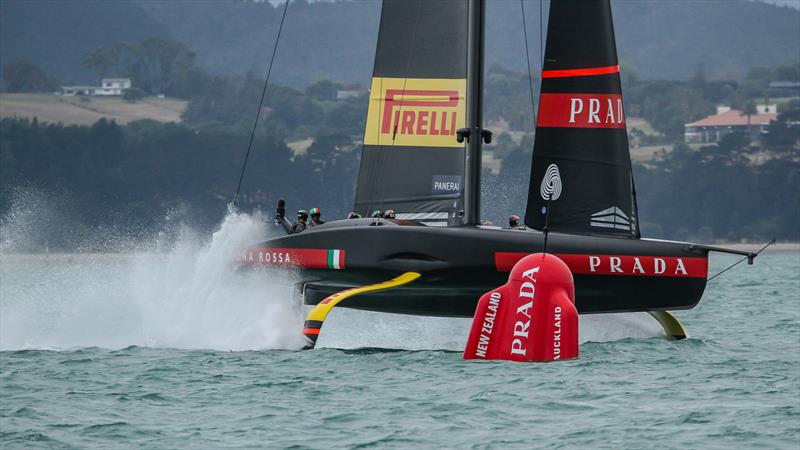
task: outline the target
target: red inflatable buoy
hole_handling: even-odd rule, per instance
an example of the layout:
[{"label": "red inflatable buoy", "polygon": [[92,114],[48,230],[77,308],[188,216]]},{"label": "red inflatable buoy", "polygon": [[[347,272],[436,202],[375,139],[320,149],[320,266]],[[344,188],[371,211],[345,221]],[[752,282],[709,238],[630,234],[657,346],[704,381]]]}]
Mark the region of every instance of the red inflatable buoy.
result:
[{"label": "red inflatable buoy", "polygon": [[551,361],[578,358],[578,314],[574,304],[574,281],[568,266],[553,254],[537,253],[521,259],[513,268],[506,284],[483,295],[480,299],[474,316],[473,323],[464,354],[464,359],[472,359],[526,361]]}]

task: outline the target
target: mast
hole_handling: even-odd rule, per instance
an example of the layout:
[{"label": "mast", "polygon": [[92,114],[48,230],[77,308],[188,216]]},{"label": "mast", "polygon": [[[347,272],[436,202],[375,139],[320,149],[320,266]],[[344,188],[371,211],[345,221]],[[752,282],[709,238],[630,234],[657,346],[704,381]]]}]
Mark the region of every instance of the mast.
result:
[{"label": "mast", "polygon": [[480,200],[482,160],[482,147],[484,135],[490,141],[490,134],[485,134],[482,125],[483,76],[484,64],[485,0],[469,0],[468,27],[467,89],[467,129],[459,129],[459,138],[466,137],[467,141],[465,164],[464,197],[464,225],[480,225]]}]

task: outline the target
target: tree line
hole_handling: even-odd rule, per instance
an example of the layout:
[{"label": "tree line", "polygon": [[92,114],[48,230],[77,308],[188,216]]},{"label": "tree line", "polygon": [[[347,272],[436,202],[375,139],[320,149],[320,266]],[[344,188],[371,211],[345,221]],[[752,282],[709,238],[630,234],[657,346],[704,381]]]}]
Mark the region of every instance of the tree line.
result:
[{"label": "tree line", "polygon": [[[0,216],[6,217],[12,208],[16,189],[32,189],[68,197],[74,226],[92,229],[130,229],[158,231],[179,212],[182,219],[202,230],[211,230],[225,213],[235,191],[249,134],[241,129],[220,128],[198,129],[187,125],[139,121],[123,126],[103,119],[90,126],[69,126],[39,123],[35,120],[6,118],[0,121],[0,178],[4,179],[0,199]],[[744,135],[731,134],[719,143],[695,151],[680,143],[648,164],[634,164],[642,234],[647,237],[706,241],[772,238],[800,240],[800,162],[797,149],[800,142],[800,102],[794,102],[771,127],[775,130],[767,149],[752,146]],[[258,208],[270,213],[278,197],[286,198],[289,209],[320,207],[326,219],[344,218],[352,206],[361,150],[348,134],[322,129],[314,136],[313,142],[303,153],[293,152],[282,138],[271,133],[268,125],[259,127],[238,206],[245,211]],[[483,217],[501,225],[510,213],[523,214],[527,195],[532,142],[528,136],[508,151],[498,175],[486,170],[483,177]],[[63,233],[47,242],[50,249],[74,250],[74,235]]]},{"label": "tree line", "polygon": [[[208,230],[219,222],[234,194],[241,169],[249,134],[222,129],[203,131],[179,124],[165,124],[144,120],[124,126],[102,119],[91,126],[70,126],[40,123],[34,119],[9,119],[0,120],[0,176],[3,180],[3,188],[0,192],[0,216],[5,217],[14,205],[15,191],[29,189],[68,197],[76,222],[93,229],[129,227],[138,229],[157,230],[164,225],[164,218],[180,210],[186,221],[201,229]],[[329,217],[342,217],[349,212],[359,155],[348,136],[339,134],[320,134],[304,154],[295,156],[282,140],[270,136],[260,127],[238,203],[243,210],[260,208],[271,211],[278,197],[285,197],[290,207],[309,209],[318,205]],[[60,242],[67,248],[70,242]]]}]

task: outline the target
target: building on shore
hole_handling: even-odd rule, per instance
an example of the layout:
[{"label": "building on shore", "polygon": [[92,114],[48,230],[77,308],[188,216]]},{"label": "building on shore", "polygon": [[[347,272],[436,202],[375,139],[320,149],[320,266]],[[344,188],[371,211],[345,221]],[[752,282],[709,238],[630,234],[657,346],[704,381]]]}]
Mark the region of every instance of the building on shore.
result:
[{"label": "building on shore", "polygon": [[786,81],[774,81],[769,83],[769,90],[770,96],[775,97],[800,97],[800,81],[792,81],[788,80]]},{"label": "building on shore", "polygon": [[751,140],[757,140],[761,136],[766,133],[768,124],[777,118],[777,105],[773,104],[767,105],[756,105],[757,113],[748,115],[739,110],[735,110],[728,106],[718,106],[716,114],[701,119],[691,123],[685,124],[685,142],[689,144],[713,144],[719,142],[725,135],[735,132],[741,132],[749,134]]},{"label": "building on shore", "polygon": [[107,78],[101,80],[101,86],[62,86],[58,94],[64,96],[123,96],[126,90],[131,88],[132,84],[130,78]]}]

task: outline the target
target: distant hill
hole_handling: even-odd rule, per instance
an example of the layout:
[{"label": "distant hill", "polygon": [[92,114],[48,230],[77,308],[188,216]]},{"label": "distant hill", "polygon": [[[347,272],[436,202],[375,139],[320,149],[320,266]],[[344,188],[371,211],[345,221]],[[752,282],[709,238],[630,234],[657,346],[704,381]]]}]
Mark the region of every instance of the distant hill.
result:
[{"label": "distant hill", "polygon": [[120,124],[126,124],[136,120],[147,119],[163,122],[181,122],[180,114],[185,109],[187,102],[173,99],[145,98],[133,103],[117,98],[81,97],[64,97],[45,94],[0,94],[0,118],[37,118],[39,122],[60,123],[67,125],[90,125],[102,118],[113,120]]},{"label": "distant hill", "polygon": [[[180,40],[197,52],[198,64],[215,73],[225,74],[263,71],[271,51],[280,16],[280,9],[268,2],[224,1],[116,0],[112,2],[3,0],[0,4],[0,54],[3,62],[25,58],[66,80],[94,82],[92,73],[83,68],[80,59],[83,53],[100,45],[116,41],[133,41],[153,36]],[[701,66],[709,78],[741,76],[754,66],[775,66],[800,61],[800,11],[792,8],[744,0],[694,0],[690,1],[618,0],[613,3],[620,59],[635,68],[641,78],[687,79]],[[290,7],[273,76],[276,82],[304,85],[321,78],[365,82],[370,78],[380,11],[379,1],[308,2],[297,0]],[[525,71],[525,52],[519,3],[514,1],[489,1],[487,24],[487,62],[520,71]],[[539,1],[525,0],[531,58],[536,62],[539,57]],[[545,24],[549,1],[543,2]]]},{"label": "distant hill", "polygon": [[150,36],[171,37],[170,30],[153,18],[152,14],[134,3],[126,0],[103,1],[77,0],[64,1],[60,0],[0,0],[0,60],[3,65],[24,59],[34,63],[69,84],[86,84],[98,82],[93,71],[83,67],[81,59],[83,54],[98,47],[117,41],[139,41]]}]

